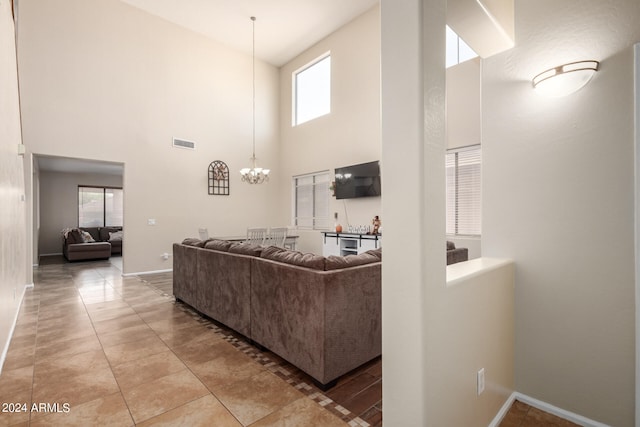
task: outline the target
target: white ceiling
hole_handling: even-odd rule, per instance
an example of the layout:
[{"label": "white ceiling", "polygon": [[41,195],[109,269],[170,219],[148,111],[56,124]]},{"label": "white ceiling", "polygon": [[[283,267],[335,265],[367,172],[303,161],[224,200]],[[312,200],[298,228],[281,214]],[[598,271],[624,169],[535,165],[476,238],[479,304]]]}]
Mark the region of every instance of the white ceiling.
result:
[{"label": "white ceiling", "polygon": [[101,161],[49,156],[36,156],[38,167],[40,171],[55,172],[78,173],[104,174],[109,175],[123,175],[124,166],[120,163],[105,162]]},{"label": "white ceiling", "polygon": [[251,54],[252,50],[252,25],[250,17],[255,16],[256,57],[279,67],[283,65],[308,48],[377,4],[380,0],[190,0],[122,0],[123,2],[209,37],[235,49]]}]

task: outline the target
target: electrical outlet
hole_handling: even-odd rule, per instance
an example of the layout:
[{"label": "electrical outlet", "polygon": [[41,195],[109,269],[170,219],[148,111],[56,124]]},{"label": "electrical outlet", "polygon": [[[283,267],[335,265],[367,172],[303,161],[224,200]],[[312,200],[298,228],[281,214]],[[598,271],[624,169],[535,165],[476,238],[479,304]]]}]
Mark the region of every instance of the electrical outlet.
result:
[{"label": "electrical outlet", "polygon": [[156,224],[156,220],[154,219],[148,219],[148,225],[151,226],[155,226]]},{"label": "electrical outlet", "polygon": [[484,367],[477,372],[477,394],[478,396],[484,391],[485,387],[485,372]]},{"label": "electrical outlet", "polygon": [[169,254],[165,252],[165,253],[162,254],[162,258],[165,260],[168,260],[169,258]]}]

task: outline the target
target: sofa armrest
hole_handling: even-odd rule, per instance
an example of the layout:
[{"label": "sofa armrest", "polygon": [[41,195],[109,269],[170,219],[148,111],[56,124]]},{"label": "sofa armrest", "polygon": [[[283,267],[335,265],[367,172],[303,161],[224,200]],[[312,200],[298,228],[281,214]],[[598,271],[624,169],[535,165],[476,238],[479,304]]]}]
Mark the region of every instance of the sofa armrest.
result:
[{"label": "sofa armrest", "polygon": [[468,261],[468,248],[455,248],[457,249],[447,250],[447,265],[454,264],[459,262]]}]

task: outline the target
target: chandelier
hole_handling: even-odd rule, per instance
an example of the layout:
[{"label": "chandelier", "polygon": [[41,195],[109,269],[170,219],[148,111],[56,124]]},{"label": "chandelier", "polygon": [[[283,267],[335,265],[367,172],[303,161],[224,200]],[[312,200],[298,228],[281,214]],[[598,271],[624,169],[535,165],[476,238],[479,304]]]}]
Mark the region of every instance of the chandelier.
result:
[{"label": "chandelier", "polygon": [[255,153],[255,85],[255,22],[256,18],[252,16],[251,18],[253,29],[253,49],[252,53],[253,85],[253,102],[252,106],[253,122],[253,134],[252,132],[253,146],[252,157],[250,158],[251,164],[251,168],[244,168],[240,170],[242,181],[251,184],[259,184],[268,181],[270,170],[257,167],[257,159]]}]

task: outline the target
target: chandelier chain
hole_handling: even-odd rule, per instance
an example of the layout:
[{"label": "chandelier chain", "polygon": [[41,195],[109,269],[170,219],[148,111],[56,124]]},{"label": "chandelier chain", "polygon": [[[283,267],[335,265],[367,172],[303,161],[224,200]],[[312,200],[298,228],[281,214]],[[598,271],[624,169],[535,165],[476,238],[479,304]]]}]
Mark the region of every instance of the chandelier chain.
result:
[{"label": "chandelier chain", "polygon": [[242,181],[251,184],[259,184],[269,180],[269,174],[270,170],[257,167],[255,151],[256,141],[256,77],[255,54],[255,24],[256,18],[252,15],[250,18],[252,22],[252,147],[251,168],[243,168],[240,172],[242,177]]}]

